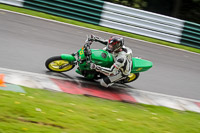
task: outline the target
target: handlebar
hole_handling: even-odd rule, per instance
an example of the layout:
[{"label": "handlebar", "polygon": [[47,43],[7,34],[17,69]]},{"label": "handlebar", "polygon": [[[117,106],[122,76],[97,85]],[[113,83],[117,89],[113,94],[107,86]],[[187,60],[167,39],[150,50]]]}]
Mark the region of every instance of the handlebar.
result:
[{"label": "handlebar", "polygon": [[84,53],[86,57],[86,60],[89,64],[91,61],[91,54],[92,54],[90,49],[90,45],[93,43],[93,39],[92,39],[87,36],[87,38],[84,45]]},{"label": "handlebar", "polygon": [[91,34],[91,39],[87,34],[87,38],[85,42],[90,44],[91,45],[92,44],[94,40],[94,36],[92,35]]},{"label": "handlebar", "polygon": [[[91,39],[87,34],[87,38],[84,45],[85,52],[89,52],[89,56],[91,53],[90,46],[93,42],[94,38],[93,40],[93,35],[91,35]],[[87,55],[88,55],[88,53],[84,53]]]}]

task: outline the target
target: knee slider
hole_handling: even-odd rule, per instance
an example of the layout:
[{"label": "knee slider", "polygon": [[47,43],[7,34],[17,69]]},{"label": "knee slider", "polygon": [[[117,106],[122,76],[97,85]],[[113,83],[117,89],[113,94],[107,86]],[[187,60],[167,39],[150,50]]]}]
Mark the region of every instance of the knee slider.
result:
[{"label": "knee slider", "polygon": [[109,85],[111,82],[109,78],[108,77],[104,77],[101,81],[100,84],[105,87],[107,87],[105,88],[109,87]]}]

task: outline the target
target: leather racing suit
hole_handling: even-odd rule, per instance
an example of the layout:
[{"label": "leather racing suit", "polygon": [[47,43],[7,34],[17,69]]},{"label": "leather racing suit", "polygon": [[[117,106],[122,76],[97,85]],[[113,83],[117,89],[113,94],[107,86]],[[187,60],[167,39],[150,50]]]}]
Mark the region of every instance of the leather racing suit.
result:
[{"label": "leather racing suit", "polygon": [[[105,87],[109,87],[110,86],[115,82],[119,81],[125,78],[130,74],[132,67],[132,50],[130,48],[123,46],[121,51],[117,52],[113,52],[112,55],[114,60],[114,64],[109,68],[104,67],[100,66],[97,65],[96,70],[105,75],[100,82],[101,85]],[[99,38],[94,40],[97,42],[99,42],[103,44],[108,46],[108,40],[104,40],[104,39],[97,37]],[[107,50],[107,47],[105,47],[104,50]]]}]

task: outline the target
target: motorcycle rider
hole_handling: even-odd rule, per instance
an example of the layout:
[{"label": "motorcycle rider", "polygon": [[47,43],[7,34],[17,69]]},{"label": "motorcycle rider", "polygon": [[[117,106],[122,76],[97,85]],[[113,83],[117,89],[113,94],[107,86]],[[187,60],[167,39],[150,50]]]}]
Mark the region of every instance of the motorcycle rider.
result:
[{"label": "motorcycle rider", "polygon": [[123,79],[127,78],[131,71],[132,65],[132,50],[129,48],[124,46],[124,40],[122,36],[112,36],[108,39],[110,40],[105,40],[99,37],[92,35],[91,36],[91,40],[97,42],[99,42],[105,45],[108,45],[103,49],[105,50],[112,54],[114,59],[114,64],[109,68],[104,67],[91,63],[90,67],[91,69],[95,69],[96,71],[104,74],[105,75],[100,82],[101,85],[105,87],[109,87],[110,86],[114,83]]}]

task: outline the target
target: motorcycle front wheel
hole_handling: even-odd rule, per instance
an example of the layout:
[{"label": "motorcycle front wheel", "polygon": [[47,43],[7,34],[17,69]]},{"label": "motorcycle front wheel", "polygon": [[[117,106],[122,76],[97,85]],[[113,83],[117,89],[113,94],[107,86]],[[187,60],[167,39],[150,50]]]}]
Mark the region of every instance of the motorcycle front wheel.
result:
[{"label": "motorcycle front wheel", "polygon": [[65,72],[70,70],[74,68],[75,65],[74,64],[70,64],[70,62],[66,60],[64,60],[59,56],[56,56],[52,57],[46,60],[45,65],[48,70],[55,72]]}]

